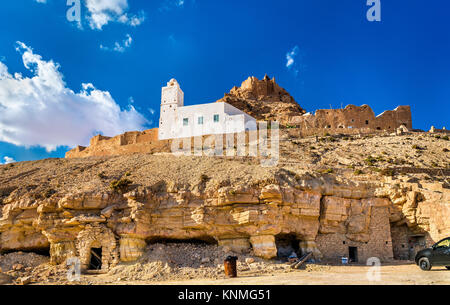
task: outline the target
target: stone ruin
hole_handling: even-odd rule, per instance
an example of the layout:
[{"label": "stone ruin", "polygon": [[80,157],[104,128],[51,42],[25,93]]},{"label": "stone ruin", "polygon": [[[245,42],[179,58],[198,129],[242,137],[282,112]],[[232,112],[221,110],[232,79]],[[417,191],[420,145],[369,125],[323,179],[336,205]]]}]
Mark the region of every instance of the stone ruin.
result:
[{"label": "stone ruin", "polygon": [[99,135],[96,136],[91,139],[89,147],[78,146],[66,153],[66,158],[81,158],[95,156],[101,156],[124,155],[136,153],[147,153],[170,152],[170,140],[158,141],[158,129],[156,128],[140,132],[128,132],[114,137],[110,137]]},{"label": "stone ruin", "polygon": [[395,132],[397,128],[403,126],[409,130],[412,129],[411,111],[409,106],[400,106],[391,111],[386,111],[376,117],[374,112],[367,104],[359,107],[354,105],[349,105],[342,109],[317,110],[315,114],[308,114],[300,116],[293,116],[289,118],[289,124],[297,126],[301,129],[324,130],[334,130],[336,133],[343,129],[364,129]]}]

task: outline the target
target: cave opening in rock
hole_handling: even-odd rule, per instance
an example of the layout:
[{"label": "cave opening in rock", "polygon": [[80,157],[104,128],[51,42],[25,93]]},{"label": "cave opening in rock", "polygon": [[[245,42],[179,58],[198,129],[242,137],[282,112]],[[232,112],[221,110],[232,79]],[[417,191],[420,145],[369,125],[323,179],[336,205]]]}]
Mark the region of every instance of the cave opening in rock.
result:
[{"label": "cave opening in rock", "polygon": [[280,234],[275,236],[275,239],[277,251],[277,257],[280,259],[286,259],[294,253],[299,257],[302,255],[299,245],[299,241],[296,236],[297,235],[291,234]]},{"label": "cave opening in rock", "polygon": [[356,247],[349,247],[349,262],[353,263],[357,263],[358,261],[358,248]]},{"label": "cave opening in rock", "polygon": [[218,245],[218,242],[214,238],[207,236],[203,237],[188,239],[180,239],[164,238],[154,237],[147,240],[148,243],[153,244],[159,243],[164,244],[184,244],[189,243],[187,244],[204,245]]},{"label": "cave opening in rock", "polygon": [[391,223],[391,234],[392,244],[394,259],[401,260],[414,260],[416,253],[422,249],[426,248],[427,242],[426,233],[414,232],[406,225],[408,224],[396,225],[395,223]]},{"label": "cave opening in rock", "polygon": [[24,249],[5,250],[0,251],[0,254],[5,254],[21,252],[24,253],[31,253],[48,257],[50,257],[50,247],[46,247],[42,248]]},{"label": "cave opening in rock", "polygon": [[416,234],[418,235],[410,235],[408,239],[408,259],[410,260],[414,260],[417,253],[419,251],[426,247],[426,240],[425,236],[421,234]]},{"label": "cave opening in rock", "polygon": [[89,270],[101,270],[102,266],[102,248],[91,248],[91,254],[89,266]]}]

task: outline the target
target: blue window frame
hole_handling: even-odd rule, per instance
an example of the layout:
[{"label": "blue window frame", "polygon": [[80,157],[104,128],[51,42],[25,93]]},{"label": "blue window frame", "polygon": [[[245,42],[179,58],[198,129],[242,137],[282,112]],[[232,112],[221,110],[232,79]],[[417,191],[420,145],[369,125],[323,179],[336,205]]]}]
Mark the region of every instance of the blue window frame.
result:
[{"label": "blue window frame", "polygon": [[214,123],[218,123],[220,118],[219,114],[215,114],[214,117]]}]

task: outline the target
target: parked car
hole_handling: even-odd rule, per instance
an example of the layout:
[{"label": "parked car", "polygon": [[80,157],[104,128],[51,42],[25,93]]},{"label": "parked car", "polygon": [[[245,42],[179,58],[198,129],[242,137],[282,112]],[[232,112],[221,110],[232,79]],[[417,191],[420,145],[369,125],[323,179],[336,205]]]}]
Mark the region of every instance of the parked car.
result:
[{"label": "parked car", "polygon": [[442,240],[438,242],[431,247],[420,251],[416,254],[415,261],[420,268],[425,271],[429,271],[434,266],[446,266],[446,268],[450,270],[450,237]]}]

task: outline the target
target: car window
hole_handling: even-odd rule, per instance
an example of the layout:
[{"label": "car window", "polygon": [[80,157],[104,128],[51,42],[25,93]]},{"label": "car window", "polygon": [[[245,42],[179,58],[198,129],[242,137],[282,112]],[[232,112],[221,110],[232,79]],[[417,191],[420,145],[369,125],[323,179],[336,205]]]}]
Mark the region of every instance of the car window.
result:
[{"label": "car window", "polygon": [[447,239],[442,241],[436,246],[439,247],[450,247],[450,239]]}]

